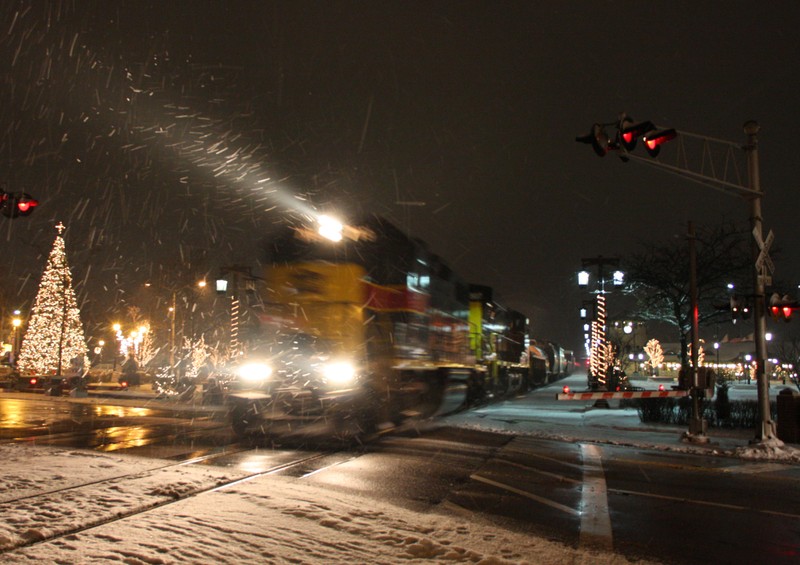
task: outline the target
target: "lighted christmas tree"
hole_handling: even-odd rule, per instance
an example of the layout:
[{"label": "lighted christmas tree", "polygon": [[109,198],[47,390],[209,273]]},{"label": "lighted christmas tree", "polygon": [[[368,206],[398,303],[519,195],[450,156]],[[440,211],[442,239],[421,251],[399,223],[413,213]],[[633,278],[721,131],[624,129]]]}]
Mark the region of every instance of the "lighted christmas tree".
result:
[{"label": "lighted christmas tree", "polygon": [[62,236],[65,226],[60,223],[56,226],[58,232],[39,286],[39,290],[33,306],[27,330],[23,340],[18,361],[18,366],[21,372],[27,374],[67,376],[71,367],[77,361],[88,367],[87,349],[75,293],[72,284],[72,276],[67,263],[64,240]]}]

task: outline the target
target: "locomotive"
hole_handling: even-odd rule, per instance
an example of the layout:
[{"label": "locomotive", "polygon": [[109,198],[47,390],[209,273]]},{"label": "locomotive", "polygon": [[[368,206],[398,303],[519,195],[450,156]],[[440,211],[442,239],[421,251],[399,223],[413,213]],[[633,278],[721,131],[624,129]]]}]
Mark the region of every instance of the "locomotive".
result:
[{"label": "locomotive", "polygon": [[338,433],[359,436],[369,435],[386,423],[397,425],[407,419],[432,417],[518,393],[561,376],[568,370],[563,349],[555,344],[530,342],[528,318],[495,302],[490,287],[467,284],[420,240],[410,237],[382,217],[370,216],[348,228],[342,241],[332,242],[309,229],[289,227],[270,240],[260,293],[257,330],[247,338],[243,353],[216,378],[226,384],[233,430],[240,435],[252,430],[273,433],[321,425]]}]

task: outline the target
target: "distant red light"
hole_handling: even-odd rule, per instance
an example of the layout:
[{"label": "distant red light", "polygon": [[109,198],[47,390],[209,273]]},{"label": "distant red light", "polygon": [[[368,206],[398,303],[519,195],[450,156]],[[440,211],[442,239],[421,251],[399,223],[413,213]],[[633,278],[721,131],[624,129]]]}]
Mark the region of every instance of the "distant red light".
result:
[{"label": "distant red light", "polygon": [[660,391],[664,391],[665,389],[665,388],[663,384],[661,384],[658,386],[658,390]]},{"label": "distant red light", "polygon": [[39,380],[35,378],[31,378],[29,382],[31,386],[32,385],[36,385],[38,381]]},{"label": "distant red light", "polygon": [[122,388],[126,388],[128,387],[128,383],[126,381],[122,381],[121,380],[120,385]]},{"label": "distant red light", "polygon": [[565,394],[569,394],[570,392],[570,388],[568,385],[564,385],[562,389],[563,393]]}]

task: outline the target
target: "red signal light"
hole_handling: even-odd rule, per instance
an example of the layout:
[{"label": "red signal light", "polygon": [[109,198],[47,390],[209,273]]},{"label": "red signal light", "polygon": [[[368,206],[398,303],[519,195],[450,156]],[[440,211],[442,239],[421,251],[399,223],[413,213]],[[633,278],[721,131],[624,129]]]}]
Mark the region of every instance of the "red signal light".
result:
[{"label": "red signal light", "polygon": [[29,381],[30,385],[34,386],[37,384],[38,380],[37,378],[31,378]]},{"label": "red signal light", "polygon": [[27,213],[32,208],[39,204],[34,200],[29,201],[20,201],[17,203],[17,207],[20,213],[23,214]]},{"label": "red signal light", "polygon": [[13,218],[30,215],[38,205],[38,201],[25,192],[11,192],[9,193],[2,193],[2,197],[0,197],[0,205],[2,212],[6,217]]},{"label": "red signal light", "polygon": [[798,308],[798,302],[792,299],[787,295],[782,296],[774,292],[769,301],[769,309],[770,313],[775,320],[783,319],[786,322],[790,322],[793,311]]},{"label": "red signal light", "polygon": [[665,129],[667,130],[652,131],[648,132],[643,138],[647,152],[652,157],[656,157],[660,151],[660,146],[665,143],[675,138],[677,134],[675,129]]},{"label": "red signal light", "polygon": [[665,389],[665,388],[663,384],[661,384],[658,386],[658,390],[660,391],[664,391]]},{"label": "red signal light", "polygon": [[635,149],[637,138],[654,129],[654,125],[648,121],[636,123],[629,116],[624,116],[619,123],[619,137],[620,143],[625,150],[630,152]]},{"label": "red signal light", "polygon": [[569,394],[570,392],[570,388],[568,385],[564,385],[562,389],[563,393],[565,394]]}]

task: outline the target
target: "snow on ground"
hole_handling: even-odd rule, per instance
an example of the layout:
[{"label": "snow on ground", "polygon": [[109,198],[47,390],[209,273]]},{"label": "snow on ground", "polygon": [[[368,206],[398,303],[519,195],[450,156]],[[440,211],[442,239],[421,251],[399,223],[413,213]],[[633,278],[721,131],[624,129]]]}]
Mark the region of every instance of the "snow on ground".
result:
[{"label": "snow on ground", "polygon": [[[129,564],[214,563],[470,563],[493,565],[513,563],[584,564],[628,564],[624,557],[568,547],[556,542],[499,528],[465,511],[445,505],[427,514],[348,494],[338,493],[291,478],[266,476],[217,489],[218,482],[235,477],[236,471],[189,465],[176,468],[172,462],[30,445],[0,445],[0,457],[5,462],[0,490],[0,549],[30,545],[0,554],[1,563],[96,563],[121,562]],[[111,520],[139,509],[156,507],[152,511],[49,540],[52,535]],[[43,499],[14,500],[46,491],[53,493]],[[106,478],[124,475],[123,481],[92,483]],[[81,483],[86,487],[60,492],[52,491]],[[184,498],[189,492],[205,491],[197,496]]]},{"label": "snow on ground", "polygon": [[[616,564],[629,563],[624,557],[570,547],[549,540],[508,531],[452,505],[443,504],[428,512],[418,512],[350,494],[338,493],[295,479],[269,475],[217,489],[223,483],[239,477],[237,470],[191,465],[175,467],[173,462],[27,444],[0,446],[3,469],[0,481],[0,562],[169,564],[174,563],[478,563],[486,565],[513,563]],[[709,443],[695,444],[681,439],[686,430],[680,427],[641,424],[634,409],[595,409],[579,403],[566,406],[552,401],[553,391],[540,391],[522,399],[507,401],[437,420],[427,426],[447,425],[575,442],[591,442],[752,459],[764,459],[800,463],[800,449],[777,442],[751,446],[752,430],[709,430]],[[63,537],[53,537],[63,532],[76,532]],[[147,514],[131,515],[149,507]],[[43,498],[32,496],[47,492],[51,493]],[[58,491],[79,484],[81,488]],[[100,482],[117,476],[121,480]]]}]

